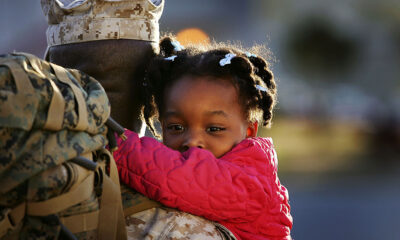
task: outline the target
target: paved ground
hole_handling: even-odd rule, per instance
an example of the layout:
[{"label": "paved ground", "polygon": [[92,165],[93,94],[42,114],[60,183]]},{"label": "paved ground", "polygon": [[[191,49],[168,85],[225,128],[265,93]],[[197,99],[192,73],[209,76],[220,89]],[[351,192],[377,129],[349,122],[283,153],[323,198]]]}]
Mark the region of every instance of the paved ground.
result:
[{"label": "paved ground", "polygon": [[384,175],[343,175],[321,176],[302,176],[284,175],[280,176],[282,183],[288,187],[290,195],[291,211],[294,218],[294,226],[292,232],[292,237],[296,240],[312,240],[316,239],[333,240],[345,240],[349,239],[372,240],[400,240],[400,174]]}]

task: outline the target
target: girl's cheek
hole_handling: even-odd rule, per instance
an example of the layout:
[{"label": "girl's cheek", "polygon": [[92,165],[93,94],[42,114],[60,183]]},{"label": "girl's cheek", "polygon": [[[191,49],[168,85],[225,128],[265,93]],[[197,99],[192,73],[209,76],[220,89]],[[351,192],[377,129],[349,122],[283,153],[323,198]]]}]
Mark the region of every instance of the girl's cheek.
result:
[{"label": "girl's cheek", "polygon": [[166,138],[164,138],[163,142],[166,146],[175,150],[178,150],[179,148],[179,139],[177,139],[173,137],[167,135]]}]

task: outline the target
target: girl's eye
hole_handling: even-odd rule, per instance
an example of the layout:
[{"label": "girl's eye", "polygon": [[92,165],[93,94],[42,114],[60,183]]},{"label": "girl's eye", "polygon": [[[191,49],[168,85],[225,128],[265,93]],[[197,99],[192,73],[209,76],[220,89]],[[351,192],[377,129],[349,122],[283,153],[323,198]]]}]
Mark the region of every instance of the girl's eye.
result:
[{"label": "girl's eye", "polygon": [[184,131],[184,127],[182,125],[178,124],[171,124],[167,126],[167,129],[174,132],[180,132]]},{"label": "girl's eye", "polygon": [[207,130],[207,132],[213,132],[211,133],[218,132],[225,130],[227,128],[213,126],[212,127],[208,127]]}]

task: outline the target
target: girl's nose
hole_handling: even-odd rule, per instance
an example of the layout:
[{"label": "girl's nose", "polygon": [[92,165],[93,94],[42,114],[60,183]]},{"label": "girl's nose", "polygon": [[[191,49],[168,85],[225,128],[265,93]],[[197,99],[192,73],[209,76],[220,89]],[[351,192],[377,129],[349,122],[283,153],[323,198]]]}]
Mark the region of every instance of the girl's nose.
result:
[{"label": "girl's nose", "polygon": [[200,133],[188,133],[182,145],[182,149],[183,151],[187,151],[190,147],[193,147],[204,148],[204,142],[202,137]]}]

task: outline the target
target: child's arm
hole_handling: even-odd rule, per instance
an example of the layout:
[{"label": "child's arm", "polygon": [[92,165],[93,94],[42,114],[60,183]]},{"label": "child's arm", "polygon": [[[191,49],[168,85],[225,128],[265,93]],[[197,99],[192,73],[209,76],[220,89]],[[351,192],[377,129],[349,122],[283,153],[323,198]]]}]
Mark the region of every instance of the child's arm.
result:
[{"label": "child's arm", "polygon": [[[162,203],[167,206],[175,208],[216,221],[222,221],[227,220],[240,222],[253,220],[264,211],[268,205],[269,211],[280,211],[281,205],[274,203],[272,196],[281,191],[279,181],[277,183],[275,161],[267,161],[268,154],[274,159],[274,151],[269,153],[258,146],[238,146],[220,159],[215,158],[211,152],[196,148],[192,148],[184,153],[173,150],[151,138],[139,138],[136,133],[127,132],[128,140],[124,142],[119,141],[119,149],[114,155],[122,181],[143,194]],[[287,195],[280,197],[287,199]]]}]

